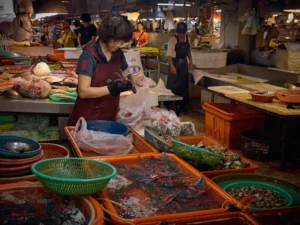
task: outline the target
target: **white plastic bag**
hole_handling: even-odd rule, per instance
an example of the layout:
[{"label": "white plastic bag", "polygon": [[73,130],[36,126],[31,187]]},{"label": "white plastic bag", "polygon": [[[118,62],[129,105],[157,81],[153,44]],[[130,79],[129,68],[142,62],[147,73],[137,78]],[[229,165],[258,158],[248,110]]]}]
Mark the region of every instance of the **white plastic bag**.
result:
[{"label": "white plastic bag", "polygon": [[137,80],[136,83],[139,87],[152,88],[156,86],[156,82],[150,78],[144,77],[142,78]]},{"label": "white plastic bag", "polygon": [[150,97],[149,89],[136,87],[137,91],[137,93],[126,96],[120,100],[120,110],[119,114],[120,118],[120,122],[129,126],[136,130],[140,128],[142,126],[144,119],[148,119],[150,118],[151,110],[151,106],[149,102],[149,95]]},{"label": "white plastic bag", "polygon": [[145,77],[143,67],[141,61],[140,51],[128,51],[124,53],[125,57],[129,67],[128,68],[130,74],[132,74],[133,79],[136,83],[136,81]]},{"label": "white plastic bag", "polygon": [[[74,138],[80,149],[89,152],[93,151],[101,155],[111,156],[116,155],[125,155],[130,153],[133,149],[132,141],[131,138],[120,135],[106,133],[104,132],[89,130],[87,130],[87,124],[84,118],[80,118],[77,123],[75,130],[72,134]],[[81,124],[81,130],[78,129]]]}]

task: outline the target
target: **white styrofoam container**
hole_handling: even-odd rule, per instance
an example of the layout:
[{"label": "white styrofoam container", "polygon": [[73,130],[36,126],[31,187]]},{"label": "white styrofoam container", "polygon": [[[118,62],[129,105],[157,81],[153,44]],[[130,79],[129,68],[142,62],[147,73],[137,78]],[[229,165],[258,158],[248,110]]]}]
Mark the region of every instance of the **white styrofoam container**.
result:
[{"label": "white styrofoam container", "polygon": [[193,64],[197,67],[195,68],[218,68],[225,67],[226,65],[227,57],[227,53],[225,52],[216,52],[204,51],[200,51],[194,50],[196,51],[192,51]]},{"label": "white styrofoam container", "polygon": [[82,50],[78,49],[76,50],[65,50],[64,55],[65,59],[79,59],[80,55],[82,54]]},{"label": "white styrofoam container", "polygon": [[300,73],[300,51],[290,51],[277,49],[276,52],[276,67],[280,69],[285,70],[296,72]]}]

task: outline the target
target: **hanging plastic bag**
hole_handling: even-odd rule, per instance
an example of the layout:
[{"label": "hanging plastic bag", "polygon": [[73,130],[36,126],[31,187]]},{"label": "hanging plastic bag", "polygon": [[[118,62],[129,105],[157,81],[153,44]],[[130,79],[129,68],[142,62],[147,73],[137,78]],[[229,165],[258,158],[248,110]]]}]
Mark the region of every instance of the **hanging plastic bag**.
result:
[{"label": "hanging plastic bag", "polygon": [[151,106],[149,103],[149,89],[145,88],[141,88],[137,87],[137,92],[136,94],[132,94],[125,97],[120,100],[120,110],[119,114],[120,118],[120,122],[127,125],[132,127],[134,129],[138,129],[142,126],[144,119],[146,119],[150,118],[151,110]]},{"label": "hanging plastic bag", "polygon": [[169,31],[172,30],[176,29],[175,23],[174,22],[174,18],[171,11],[169,10],[168,9],[166,16],[165,22],[164,29]]},{"label": "hanging plastic bag", "polygon": [[129,67],[128,66],[129,73],[133,75],[132,77],[135,82],[140,79],[142,79],[145,77],[143,67],[141,60],[140,51],[128,51],[124,53],[125,57]]},{"label": "hanging plastic bag", "polygon": [[[80,149],[89,152],[95,152],[101,155],[109,156],[118,155],[125,155],[130,153],[133,149],[132,141],[130,137],[126,137],[121,135],[111,134],[99,131],[87,130],[87,124],[84,118],[80,118],[77,123],[75,130],[72,134],[74,138]],[[79,130],[80,125],[81,129]]]}]

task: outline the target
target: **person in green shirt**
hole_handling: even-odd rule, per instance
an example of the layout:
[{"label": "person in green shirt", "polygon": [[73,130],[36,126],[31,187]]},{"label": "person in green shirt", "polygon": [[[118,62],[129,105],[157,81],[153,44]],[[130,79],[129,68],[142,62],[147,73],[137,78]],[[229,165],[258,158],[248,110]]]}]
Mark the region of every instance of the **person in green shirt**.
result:
[{"label": "person in green shirt", "polygon": [[66,23],[66,24],[63,25],[63,29],[64,33],[62,37],[62,42],[64,43],[62,43],[65,48],[67,47],[71,48],[69,47],[76,47],[75,44],[76,44],[77,36],[75,32],[71,31],[70,26],[70,25]]}]

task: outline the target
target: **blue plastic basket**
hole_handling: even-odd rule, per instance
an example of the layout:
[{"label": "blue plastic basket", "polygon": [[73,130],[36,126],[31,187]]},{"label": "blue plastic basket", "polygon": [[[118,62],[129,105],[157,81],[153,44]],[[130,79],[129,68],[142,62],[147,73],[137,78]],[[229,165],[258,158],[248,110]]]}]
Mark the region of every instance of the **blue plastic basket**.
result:
[{"label": "blue plastic basket", "polygon": [[[10,157],[19,158],[25,158],[32,157],[38,155],[41,151],[41,145],[37,142],[31,139],[26,138],[17,136],[1,135],[0,136],[0,156]],[[4,146],[4,145],[9,142],[21,142],[30,144],[34,146],[36,150],[35,150],[28,152],[21,153],[15,152],[10,151],[5,149]]]},{"label": "blue plastic basket", "polygon": [[[99,131],[109,133],[111,134],[126,135],[129,131],[128,127],[125,125],[124,124],[112,121],[100,120],[89,120],[91,121],[87,121],[87,128],[88,130]],[[81,126],[79,126],[79,131],[81,128]]]}]

